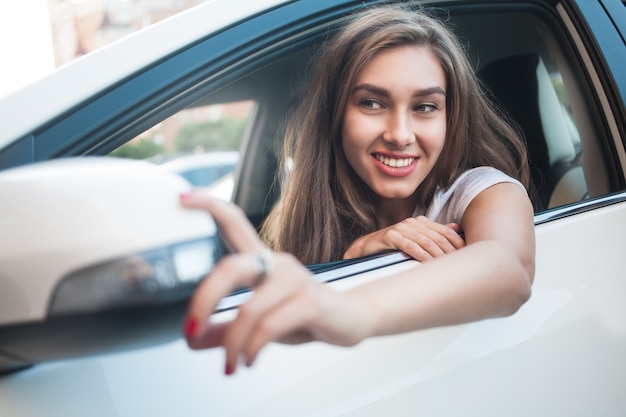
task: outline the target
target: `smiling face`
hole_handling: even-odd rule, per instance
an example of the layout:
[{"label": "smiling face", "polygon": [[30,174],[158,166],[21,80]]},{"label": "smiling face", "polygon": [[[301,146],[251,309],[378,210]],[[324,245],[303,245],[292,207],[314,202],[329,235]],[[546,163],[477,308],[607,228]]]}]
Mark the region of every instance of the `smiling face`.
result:
[{"label": "smiling face", "polygon": [[342,146],[350,166],[380,199],[383,204],[387,200],[407,199],[413,201],[414,193],[432,169],[442,150],[446,135],[446,77],[442,67],[427,47],[395,47],[380,53],[369,62],[357,76],[348,98],[343,117],[342,130]]}]

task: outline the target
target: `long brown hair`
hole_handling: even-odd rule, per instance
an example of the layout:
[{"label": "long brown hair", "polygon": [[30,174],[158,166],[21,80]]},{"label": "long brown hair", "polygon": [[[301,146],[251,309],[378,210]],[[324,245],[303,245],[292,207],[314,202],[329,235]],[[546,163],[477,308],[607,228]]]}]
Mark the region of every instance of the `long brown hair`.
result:
[{"label": "long brown hair", "polygon": [[437,186],[447,188],[463,171],[478,166],[492,166],[519,180],[528,188],[529,178],[525,148],[517,133],[500,115],[494,105],[488,101],[459,41],[443,23],[423,10],[386,6],[366,10],[358,14],[327,43],[318,59],[309,87],[286,131],[284,156],[292,158],[293,168],[282,185],[281,198],[263,226],[261,234],[272,248],[294,254],[302,263],[309,264],[341,259],[344,252],[355,239],[378,229],[372,192],[349,165],[342,148],[341,125],[349,93],[360,71],[380,52],[400,46],[419,46],[429,48],[441,65],[447,77],[447,134],[442,153],[430,173],[417,190],[418,205],[429,205]]}]

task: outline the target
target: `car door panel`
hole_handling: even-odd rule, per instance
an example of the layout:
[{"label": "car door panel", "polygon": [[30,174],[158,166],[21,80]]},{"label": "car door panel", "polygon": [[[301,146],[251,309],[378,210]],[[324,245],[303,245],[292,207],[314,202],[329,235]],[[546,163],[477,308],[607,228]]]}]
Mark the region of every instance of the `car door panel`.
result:
[{"label": "car door panel", "polygon": [[[32,415],[82,415],[167,416],[172,415],[253,416],[262,415],[285,416],[377,416],[384,415],[413,416],[416,412],[439,416],[474,415],[492,416],[563,415],[620,415],[617,411],[626,409],[626,399],[612,388],[626,386],[626,360],[614,362],[626,348],[626,286],[620,258],[626,248],[622,238],[626,231],[626,201],[622,201],[537,225],[537,271],[531,299],[512,317],[372,339],[350,349],[316,343],[300,346],[269,345],[250,371],[241,366],[234,378],[222,375],[223,355],[221,350],[191,352],[181,340],[152,348],[92,358],[46,364],[0,379],[0,403],[20,405],[25,399],[14,395],[15,387],[39,400],[32,404]],[[405,262],[333,283],[340,290],[408,268],[416,263]],[[231,319],[236,310],[229,310],[214,316],[214,321]]]}]

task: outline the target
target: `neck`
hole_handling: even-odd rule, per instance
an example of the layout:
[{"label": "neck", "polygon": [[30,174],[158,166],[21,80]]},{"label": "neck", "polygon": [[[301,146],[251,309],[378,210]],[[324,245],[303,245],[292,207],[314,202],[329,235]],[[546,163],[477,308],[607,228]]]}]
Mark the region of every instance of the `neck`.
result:
[{"label": "neck", "polygon": [[411,216],[416,208],[416,200],[415,196],[409,196],[411,197],[400,199],[379,199],[376,202],[376,206],[377,220],[379,228],[384,228],[397,223]]}]

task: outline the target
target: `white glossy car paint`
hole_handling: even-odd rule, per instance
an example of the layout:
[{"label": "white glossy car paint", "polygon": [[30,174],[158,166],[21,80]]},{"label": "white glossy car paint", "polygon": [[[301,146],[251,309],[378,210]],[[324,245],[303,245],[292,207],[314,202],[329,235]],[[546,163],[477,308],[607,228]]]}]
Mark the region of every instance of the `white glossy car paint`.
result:
[{"label": "white glossy car paint", "polygon": [[[242,366],[234,377],[223,377],[223,354],[221,350],[191,352],[182,340],[146,350],[47,364],[0,379],[0,415],[15,416],[173,416],[361,416],[470,415],[493,416],[563,415],[572,416],[617,416],[616,410],[626,410],[626,398],[599,387],[626,387],[626,358],[616,363],[626,349],[626,289],[620,257],[625,248],[617,236],[598,252],[597,243],[612,235],[616,224],[626,224],[626,204],[622,203],[537,226],[537,270],[532,297],[515,316],[368,340],[353,348],[339,348],[317,343],[300,346],[270,345],[250,371]],[[416,264],[407,262],[368,274],[375,280]],[[343,288],[362,282],[360,278],[342,282]],[[232,310],[216,316],[222,320],[232,317]],[[577,262],[593,255],[593,262]]]}]

